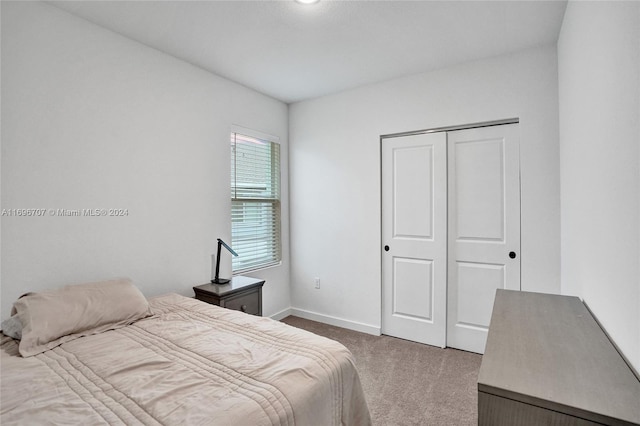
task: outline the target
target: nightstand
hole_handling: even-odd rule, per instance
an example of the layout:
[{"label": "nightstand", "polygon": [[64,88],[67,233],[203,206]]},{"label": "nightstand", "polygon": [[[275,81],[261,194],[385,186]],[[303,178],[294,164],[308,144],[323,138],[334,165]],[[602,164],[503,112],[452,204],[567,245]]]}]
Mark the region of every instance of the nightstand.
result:
[{"label": "nightstand", "polygon": [[262,287],[266,281],[260,279],[242,276],[234,276],[228,284],[215,284],[209,283],[193,287],[196,299],[225,308],[241,311],[253,315],[262,316]]}]

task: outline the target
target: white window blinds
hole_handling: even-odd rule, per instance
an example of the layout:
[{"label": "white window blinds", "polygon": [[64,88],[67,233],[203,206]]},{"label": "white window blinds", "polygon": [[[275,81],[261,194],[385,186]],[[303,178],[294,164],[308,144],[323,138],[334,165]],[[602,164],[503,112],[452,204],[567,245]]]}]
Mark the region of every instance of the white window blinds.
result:
[{"label": "white window blinds", "polygon": [[239,256],[232,259],[233,272],[236,273],[273,265],[281,262],[280,201],[280,146],[276,143],[235,133],[231,133],[231,154],[232,246]]}]

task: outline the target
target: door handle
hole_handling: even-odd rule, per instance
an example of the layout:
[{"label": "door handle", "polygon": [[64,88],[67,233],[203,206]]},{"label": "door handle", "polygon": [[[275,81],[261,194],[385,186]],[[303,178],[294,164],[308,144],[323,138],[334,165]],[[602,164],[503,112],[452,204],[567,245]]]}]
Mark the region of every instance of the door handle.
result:
[{"label": "door handle", "polygon": [[510,251],[512,252],[509,252],[509,258],[514,259],[516,258],[516,253],[514,251]]},{"label": "door handle", "polygon": [[384,248],[384,250],[388,252],[390,249],[391,248],[387,245],[385,245]]}]

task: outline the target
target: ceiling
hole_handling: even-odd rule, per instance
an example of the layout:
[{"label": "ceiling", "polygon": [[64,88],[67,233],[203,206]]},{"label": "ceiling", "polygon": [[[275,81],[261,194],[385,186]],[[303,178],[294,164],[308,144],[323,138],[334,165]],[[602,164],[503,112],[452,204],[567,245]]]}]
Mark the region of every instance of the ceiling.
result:
[{"label": "ceiling", "polygon": [[120,34],[287,103],[318,97],[356,87],[488,57],[506,54],[557,41],[567,1],[339,1],[323,0],[313,5],[303,5],[290,0],[264,1],[53,1],[49,3]]}]

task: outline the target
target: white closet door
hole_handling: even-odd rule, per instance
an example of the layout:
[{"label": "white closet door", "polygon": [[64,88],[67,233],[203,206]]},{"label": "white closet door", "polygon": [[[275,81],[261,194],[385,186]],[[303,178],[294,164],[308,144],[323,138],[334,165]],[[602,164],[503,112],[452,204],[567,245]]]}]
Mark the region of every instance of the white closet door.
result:
[{"label": "white closet door", "polygon": [[384,247],[382,253],[383,275],[383,302],[382,333],[426,344],[444,347],[446,342],[446,307],[447,239],[446,210],[447,206],[446,133],[435,133],[382,139],[382,235]]},{"label": "white closet door", "polygon": [[448,174],[449,196],[448,227],[449,231],[448,256],[448,295],[447,346],[480,353],[484,351],[495,294],[498,288],[520,290],[520,190],[519,167],[519,132],[517,124],[497,126],[448,132]]}]

